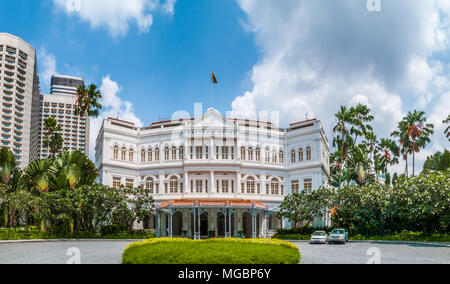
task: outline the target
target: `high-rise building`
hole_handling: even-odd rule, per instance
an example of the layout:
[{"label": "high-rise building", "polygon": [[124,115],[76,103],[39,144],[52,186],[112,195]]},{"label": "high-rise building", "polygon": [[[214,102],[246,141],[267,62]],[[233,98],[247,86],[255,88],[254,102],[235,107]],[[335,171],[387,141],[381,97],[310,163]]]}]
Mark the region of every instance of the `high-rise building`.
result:
[{"label": "high-rise building", "polygon": [[69,76],[59,75],[53,75],[51,79],[51,88],[50,90],[51,94],[58,95],[76,95],[77,90],[78,86],[83,85],[84,85],[84,82],[82,78]]},{"label": "high-rise building", "polygon": [[28,165],[30,161],[37,159],[39,156],[40,140],[40,111],[42,100],[40,93],[39,79],[37,71],[37,66],[36,51],[31,45],[19,38],[13,35],[5,33],[0,33],[0,143],[0,147],[7,147],[13,152],[14,156],[18,163],[19,167],[24,168]]},{"label": "high-rise building", "polygon": [[[58,75],[53,75],[51,79],[51,94],[45,95],[43,97],[42,124],[43,134],[41,138],[41,143],[43,143],[45,132],[43,124],[45,119],[52,117],[56,118],[57,123],[62,129],[61,134],[63,138],[63,150],[71,152],[72,151],[78,150],[88,155],[89,153],[89,135],[90,121],[88,117],[81,117],[75,114],[75,110],[77,102],[77,95],[76,97],[77,86],[84,85],[83,78]],[[48,149],[42,145],[41,150],[41,158],[48,158],[50,154]]]}]

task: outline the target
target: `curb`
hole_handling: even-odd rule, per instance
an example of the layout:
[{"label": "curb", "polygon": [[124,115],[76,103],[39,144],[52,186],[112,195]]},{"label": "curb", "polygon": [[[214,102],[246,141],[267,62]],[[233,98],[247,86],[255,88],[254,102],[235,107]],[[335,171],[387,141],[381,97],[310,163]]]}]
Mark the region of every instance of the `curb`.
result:
[{"label": "curb", "polygon": [[57,242],[133,242],[142,241],[142,239],[34,239],[30,240],[0,240],[0,244],[5,244],[26,243],[41,243],[50,242],[48,243]]},{"label": "curb", "polygon": [[435,246],[445,247],[449,247],[450,249],[450,243],[432,242],[409,241],[394,241],[376,240],[351,240],[350,243],[375,243],[384,244],[397,244],[416,245]]},{"label": "curb", "polygon": [[[430,246],[449,247],[450,249],[450,243],[429,242],[411,241],[392,241],[378,240],[380,241],[374,240],[350,240],[349,243],[372,243],[377,244],[375,243],[382,244],[389,244],[410,245],[421,245]],[[308,243],[311,241],[307,240],[284,240],[290,242],[295,242]]]}]

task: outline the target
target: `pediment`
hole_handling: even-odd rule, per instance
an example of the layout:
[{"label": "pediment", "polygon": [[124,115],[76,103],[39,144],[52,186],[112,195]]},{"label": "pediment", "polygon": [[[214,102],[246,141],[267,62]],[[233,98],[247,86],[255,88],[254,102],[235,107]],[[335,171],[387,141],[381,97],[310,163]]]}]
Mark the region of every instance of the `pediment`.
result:
[{"label": "pediment", "polygon": [[209,127],[213,128],[220,127],[218,128],[227,127],[232,127],[235,125],[234,124],[226,120],[226,118],[220,113],[216,110],[212,108],[211,108],[200,118],[196,119],[193,123],[194,127]]}]

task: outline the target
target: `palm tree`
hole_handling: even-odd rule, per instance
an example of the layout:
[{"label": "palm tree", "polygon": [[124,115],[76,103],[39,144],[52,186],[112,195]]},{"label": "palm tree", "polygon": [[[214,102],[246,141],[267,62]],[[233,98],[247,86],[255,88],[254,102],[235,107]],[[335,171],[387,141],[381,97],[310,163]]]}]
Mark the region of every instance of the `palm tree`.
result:
[{"label": "palm tree", "polygon": [[406,176],[408,176],[408,160],[407,158],[410,153],[413,157],[413,177],[415,174],[415,153],[419,153],[421,148],[425,148],[427,144],[431,142],[430,136],[434,133],[434,124],[426,124],[427,119],[425,116],[425,112],[421,111],[414,110],[409,112],[398,125],[398,130],[393,132],[392,136],[399,138],[401,149],[401,153],[403,154],[406,161]]},{"label": "palm tree", "polygon": [[425,116],[425,112],[421,111],[414,110],[413,112],[409,112],[405,120],[408,122],[408,137],[411,143],[412,148],[413,160],[413,177],[415,174],[415,153],[419,153],[421,148],[425,148],[427,144],[431,142],[430,136],[434,133],[434,124],[426,124],[427,119]]},{"label": "palm tree", "polygon": [[399,162],[398,157],[400,153],[400,149],[394,141],[390,139],[384,138],[379,142],[378,148],[381,152],[381,157],[380,155],[379,160],[383,170],[383,174],[386,174],[388,166],[396,164]]},{"label": "palm tree", "polygon": [[101,92],[98,90],[96,85],[92,84],[88,86],[82,85],[77,87],[77,106],[75,110],[75,114],[81,117],[98,117],[103,106],[100,104],[100,100],[102,97]]},{"label": "palm tree", "polygon": [[72,189],[80,185],[90,185],[94,184],[98,176],[98,172],[95,166],[89,158],[84,154],[79,151],[75,151],[70,153],[63,153],[54,163],[52,167],[52,171],[54,174],[54,179],[52,183],[52,187],[59,190],[65,188]]},{"label": "palm tree", "polygon": [[17,168],[16,161],[13,154],[8,148],[2,147],[0,151],[0,168],[1,180],[4,184],[8,184],[13,174],[16,170]]},{"label": "palm tree", "polygon": [[62,150],[63,139],[60,133],[61,129],[61,128],[57,123],[56,119],[52,117],[50,117],[44,120],[44,128],[45,134],[43,142],[43,145],[49,149],[52,159],[56,158],[56,154]]},{"label": "palm tree", "polygon": [[368,123],[374,120],[374,116],[370,115],[371,110],[365,105],[359,104],[355,107],[352,107],[351,110],[353,113],[353,117],[354,117],[352,122],[353,126],[351,129],[351,134],[355,135],[354,140],[354,144],[356,144],[357,140],[357,138],[365,135],[369,132],[373,131],[373,129]]},{"label": "palm tree", "polygon": [[408,125],[407,121],[404,119],[398,123],[397,130],[394,131],[390,136],[398,138],[400,147],[399,146],[400,152],[400,153],[405,161],[405,176],[408,177],[409,170],[408,169],[408,155],[411,154],[411,144],[408,137]]},{"label": "palm tree", "polygon": [[52,168],[53,161],[49,159],[42,160],[36,160],[30,163],[25,170],[24,175],[25,181],[31,190],[36,190],[39,192],[44,193],[50,191],[50,180],[53,174],[51,166]]},{"label": "palm tree", "polygon": [[349,148],[353,145],[353,141],[350,135],[350,129],[349,129],[354,122],[354,118],[353,111],[344,106],[341,106],[340,110],[335,116],[337,119],[337,124],[333,127],[333,132],[338,134],[333,141],[333,146],[336,147],[342,156],[342,160],[345,162]]},{"label": "palm tree", "polygon": [[[446,128],[445,132],[446,136],[449,140],[450,143],[450,125]],[[448,115],[447,119],[444,121],[442,122],[445,124],[450,124],[450,115]]]}]

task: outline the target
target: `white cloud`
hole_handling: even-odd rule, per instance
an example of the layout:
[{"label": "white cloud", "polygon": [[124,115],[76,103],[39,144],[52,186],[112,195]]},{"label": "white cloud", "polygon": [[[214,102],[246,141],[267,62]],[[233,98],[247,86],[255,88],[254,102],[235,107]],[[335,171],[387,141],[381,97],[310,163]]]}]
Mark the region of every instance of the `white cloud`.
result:
[{"label": "white cloud", "polygon": [[[253,89],[236,98],[231,106],[236,115],[254,117],[261,110],[281,112],[281,124],[285,126],[290,122],[304,119],[306,113],[313,114],[323,122],[327,134],[331,137],[331,126],[339,106],[363,102],[371,107],[376,118],[374,125],[379,136],[388,136],[409,109],[422,107],[429,115],[437,113],[433,106],[440,104],[448,112],[450,100],[438,100],[442,94],[450,90],[448,67],[437,59],[440,53],[448,53],[449,21],[450,4],[441,0],[412,2],[408,0],[382,1],[382,12],[376,13],[366,11],[366,1],[357,0],[339,1],[316,0],[312,1],[300,0],[273,1],[269,0],[236,0],[247,16],[246,22],[242,24],[246,31],[254,32],[263,57],[259,63],[252,68]],[[434,136],[434,143],[421,156],[440,147]],[[419,157],[418,169],[424,161]]]},{"label": "white cloud", "polygon": [[79,16],[82,20],[89,22],[93,28],[106,27],[113,37],[123,37],[128,31],[131,23],[135,23],[141,33],[147,33],[152,25],[153,21],[152,11],[153,12],[159,9],[164,13],[169,14],[173,14],[176,0],[167,0],[162,4],[157,0],[69,0],[52,0],[57,7],[63,10],[70,15],[75,14]]},{"label": "white cloud", "polygon": [[119,96],[121,89],[116,81],[111,80],[109,75],[102,79],[102,84],[100,88],[103,97],[101,101],[103,108],[101,113],[98,118],[91,118],[90,127],[90,158],[94,161],[95,153],[95,145],[98,134],[103,122],[103,120],[109,117],[116,118],[127,121],[135,123],[137,127],[142,127],[143,123],[135,114],[133,108],[133,104],[127,101],[123,101]]},{"label": "white cloud", "polygon": [[41,47],[41,48],[38,53],[39,74],[41,81],[41,86],[45,86],[49,87],[50,83],[51,76],[57,74],[57,62],[55,56],[47,51],[45,47]]},{"label": "white cloud", "polygon": [[174,7],[177,0],[166,0],[164,4],[163,4],[161,8],[164,13],[173,15],[174,13]]}]

